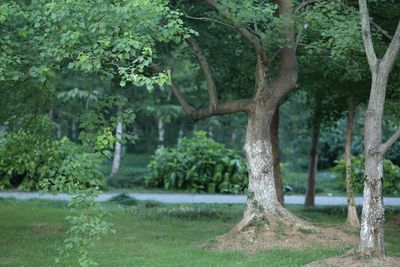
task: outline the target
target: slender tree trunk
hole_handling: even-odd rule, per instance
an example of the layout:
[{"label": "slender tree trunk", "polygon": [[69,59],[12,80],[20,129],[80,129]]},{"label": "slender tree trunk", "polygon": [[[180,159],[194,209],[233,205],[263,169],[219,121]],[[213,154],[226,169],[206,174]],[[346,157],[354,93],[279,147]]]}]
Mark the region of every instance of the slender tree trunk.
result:
[{"label": "slender tree trunk", "polygon": [[282,206],[284,203],[284,198],[283,185],[281,172],[280,167],[279,143],[279,107],[278,107],[275,112],[273,116],[271,127],[271,132],[272,154],[273,160],[274,176],[275,184],[278,201],[279,201]]},{"label": "slender tree trunk", "polygon": [[180,127],[178,134],[178,139],[182,138],[184,133],[183,127],[184,128],[183,124],[181,124]]},{"label": "slender tree trunk", "polygon": [[385,76],[373,72],[371,91],[368,107],[365,120],[364,132],[365,166],[363,203],[360,236],[360,240],[358,248],[358,252],[362,255],[369,256],[383,257],[385,255],[384,248],[384,207],[382,194],[383,180],[383,154],[375,150],[382,144],[382,128],[381,128],[386,87]]},{"label": "slender tree trunk", "polygon": [[165,137],[165,127],[164,122],[162,118],[163,117],[159,115],[157,118],[158,132],[158,147],[160,148],[164,147]]},{"label": "slender tree trunk", "polygon": [[61,127],[58,123],[56,126],[56,137],[59,141],[62,137],[62,132]]},{"label": "slender tree trunk", "polygon": [[115,144],[113,162],[112,167],[111,176],[116,176],[118,173],[119,172],[122,155],[122,144],[117,140],[121,140],[123,132],[123,126],[122,122],[119,117],[116,129],[116,137],[117,141]]},{"label": "slender tree trunk", "polygon": [[77,131],[76,123],[75,119],[72,119],[71,124],[71,136],[72,140],[76,140],[77,138],[77,133],[76,129]]},{"label": "slender tree trunk", "polygon": [[359,5],[361,17],[362,33],[366,53],[372,76],[371,91],[364,126],[364,137],[365,169],[364,186],[363,205],[361,221],[360,240],[357,250],[358,254],[362,256],[369,256],[382,257],[385,255],[384,248],[384,210],[382,194],[383,180],[383,158],[385,153],[390,147],[400,136],[400,129],[384,143],[382,143],[382,120],[386,90],[389,75],[400,52],[400,21],[398,24],[394,35],[382,59],[377,57],[374,48],[371,31],[369,14],[366,0],[359,0]]},{"label": "slender tree trunk", "polygon": [[345,152],[346,178],[346,189],[348,200],[348,208],[347,219],[346,223],[353,227],[359,227],[360,224],[356,209],[355,200],[354,194],[352,186],[351,155],[351,146],[352,132],[355,110],[355,106],[352,95],[349,98],[349,109],[347,121],[346,137]]},{"label": "slender tree trunk", "polygon": [[307,187],[307,189],[305,199],[305,207],[313,207],[315,204],[315,198],[316,180],[316,176],[318,164],[318,151],[319,147],[320,125],[320,120],[318,118],[314,119],[314,120],[312,132],[312,144],[310,152],[310,160],[308,172]]}]

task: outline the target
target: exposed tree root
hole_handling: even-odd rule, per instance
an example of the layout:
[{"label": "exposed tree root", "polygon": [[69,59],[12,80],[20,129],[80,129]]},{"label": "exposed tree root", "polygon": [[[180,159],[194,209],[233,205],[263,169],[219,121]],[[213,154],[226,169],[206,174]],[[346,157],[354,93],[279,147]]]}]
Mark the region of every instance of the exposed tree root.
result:
[{"label": "exposed tree root", "polygon": [[281,206],[273,216],[264,214],[261,216],[251,215],[253,216],[246,216],[228,233],[218,237],[212,246],[213,249],[220,250],[240,250],[251,253],[264,249],[276,247],[293,248],[297,248],[301,249],[311,247],[334,247],[350,245],[354,245],[357,241],[357,232],[348,227],[346,232],[339,228],[316,226],[294,215]]}]

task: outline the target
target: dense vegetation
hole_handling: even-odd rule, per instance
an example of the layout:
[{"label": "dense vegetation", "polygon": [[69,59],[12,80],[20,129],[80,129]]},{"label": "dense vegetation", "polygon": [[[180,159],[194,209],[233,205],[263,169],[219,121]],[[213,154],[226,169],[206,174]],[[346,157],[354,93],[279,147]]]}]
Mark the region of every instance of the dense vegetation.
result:
[{"label": "dense vegetation", "polygon": [[194,192],[221,193],[230,193],[234,194],[243,193],[248,183],[246,164],[242,156],[235,150],[225,148],[223,144],[218,143],[206,137],[206,132],[195,132],[193,138],[181,138],[175,148],[162,148],[158,149],[148,165],[149,171],[149,175],[146,180],[147,186],[162,187],[166,189],[185,189]]}]

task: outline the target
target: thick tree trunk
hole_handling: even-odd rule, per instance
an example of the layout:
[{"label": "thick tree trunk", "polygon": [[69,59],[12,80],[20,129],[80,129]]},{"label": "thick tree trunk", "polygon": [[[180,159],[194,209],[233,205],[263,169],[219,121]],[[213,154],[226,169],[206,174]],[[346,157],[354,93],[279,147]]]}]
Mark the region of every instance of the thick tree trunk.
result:
[{"label": "thick tree trunk", "polygon": [[158,116],[157,120],[158,130],[158,147],[160,148],[164,147],[165,137],[165,127],[164,122],[162,118],[162,116]]},{"label": "thick tree trunk", "polygon": [[[111,176],[116,176],[118,173],[119,172],[122,155],[122,144],[118,141],[115,143],[114,154],[114,155],[112,167]],[[121,140],[123,132],[123,125],[121,121],[119,120],[117,125],[116,132],[116,136],[117,140],[120,140]]]},{"label": "thick tree trunk", "polygon": [[259,224],[261,223],[270,227],[274,227],[278,221],[287,223],[293,225],[299,222],[305,223],[293,215],[284,208],[278,201],[275,184],[273,160],[272,153],[271,130],[271,125],[275,109],[270,110],[266,110],[266,105],[255,106],[248,116],[248,124],[244,149],[247,158],[249,177],[248,194],[245,211],[242,220],[234,229],[234,231],[240,231],[254,223]]},{"label": "thick tree trunk", "polygon": [[352,132],[355,110],[355,106],[352,95],[349,98],[349,109],[347,121],[346,137],[345,152],[346,178],[346,189],[348,200],[348,210],[347,219],[346,223],[353,227],[359,227],[360,224],[356,209],[354,194],[352,186],[352,182],[351,159],[351,146]]},{"label": "thick tree trunk", "polygon": [[384,209],[382,193],[383,181],[383,154],[377,148],[382,144],[382,128],[381,128],[386,87],[387,78],[383,77],[378,73],[373,73],[372,78],[372,82],[370,98],[365,120],[364,135],[365,163],[365,173],[362,216],[361,221],[360,240],[357,252],[364,256],[369,256],[382,257],[385,255],[384,248]]},{"label": "thick tree trunk", "polygon": [[273,161],[274,177],[277,196],[278,200],[282,206],[284,203],[284,198],[283,185],[280,167],[279,143],[279,107],[278,107],[275,112],[272,120],[271,129],[271,135],[272,153]]},{"label": "thick tree trunk", "polygon": [[320,124],[320,120],[316,118],[314,121],[313,125],[312,134],[312,144],[310,152],[310,160],[308,172],[307,187],[307,189],[305,199],[305,207],[313,207],[315,204],[315,198],[316,180],[316,176],[318,164],[318,152],[319,146]]}]

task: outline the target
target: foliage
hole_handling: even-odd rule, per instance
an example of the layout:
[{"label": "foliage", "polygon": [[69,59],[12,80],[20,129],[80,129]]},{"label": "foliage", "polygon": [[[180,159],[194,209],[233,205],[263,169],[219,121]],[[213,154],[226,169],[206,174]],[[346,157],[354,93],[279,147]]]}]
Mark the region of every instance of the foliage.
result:
[{"label": "foliage", "polygon": [[[400,167],[394,164],[389,160],[385,159],[383,165],[384,172],[383,177],[384,179],[383,194],[387,195],[400,196]],[[351,156],[351,177],[352,181],[353,189],[356,193],[360,194],[363,192],[364,184],[364,174],[365,158],[363,154],[358,156]],[[338,182],[344,190],[345,188],[345,162],[344,157],[341,157],[336,166],[332,170],[334,173]]]},{"label": "foliage", "polygon": [[193,138],[184,138],[180,139],[176,147],[170,148],[162,148],[157,151],[148,165],[149,171],[149,175],[146,179],[147,186],[158,187],[163,187],[167,189],[182,189],[194,192],[200,192],[217,193],[215,192],[241,194],[247,186],[247,169],[244,160],[237,151],[225,148],[223,144],[218,143],[206,137],[206,133],[198,130]]},{"label": "foliage", "polygon": [[[0,188],[8,188],[17,187],[21,190],[26,190],[39,189],[40,182],[51,182],[53,186],[67,185],[72,186],[72,184],[79,183],[86,188],[95,185],[99,187],[103,187],[103,178],[98,167],[101,162],[102,158],[95,154],[85,152],[82,147],[70,141],[66,138],[59,140],[52,140],[42,135],[23,130],[7,134],[0,144]],[[67,193],[70,188],[58,188],[59,191],[65,190]],[[59,182],[55,183],[56,179]]]},{"label": "foliage", "polygon": [[[55,259],[58,264],[62,258],[70,256],[71,251],[78,253],[78,262],[80,266],[85,267],[97,266],[97,262],[89,255],[89,250],[94,244],[94,242],[109,233],[116,233],[111,224],[103,220],[104,212],[95,201],[95,197],[101,193],[99,185],[93,175],[93,170],[98,169],[101,163],[107,155],[111,155],[110,149],[112,150],[116,142],[123,142],[127,140],[132,140],[133,134],[123,135],[122,140],[118,140],[110,129],[110,125],[115,126],[119,117],[128,124],[131,123],[134,117],[131,111],[117,112],[117,115],[113,116],[113,110],[124,105],[126,99],[119,97],[112,97],[97,101],[93,109],[84,114],[81,118],[81,125],[82,130],[80,135],[81,145],[76,145],[83,151],[83,155],[88,154],[96,156],[96,160],[89,160],[85,166],[83,158],[75,157],[73,151],[69,151],[71,158],[64,165],[60,174],[52,178],[44,179],[40,184],[42,191],[47,192],[49,191],[54,193],[65,192],[72,194],[72,198],[68,205],[73,213],[73,215],[66,217],[71,226],[68,232],[69,236],[64,240],[64,248],[60,250],[60,255]],[[86,178],[90,183],[83,183]]]}]

